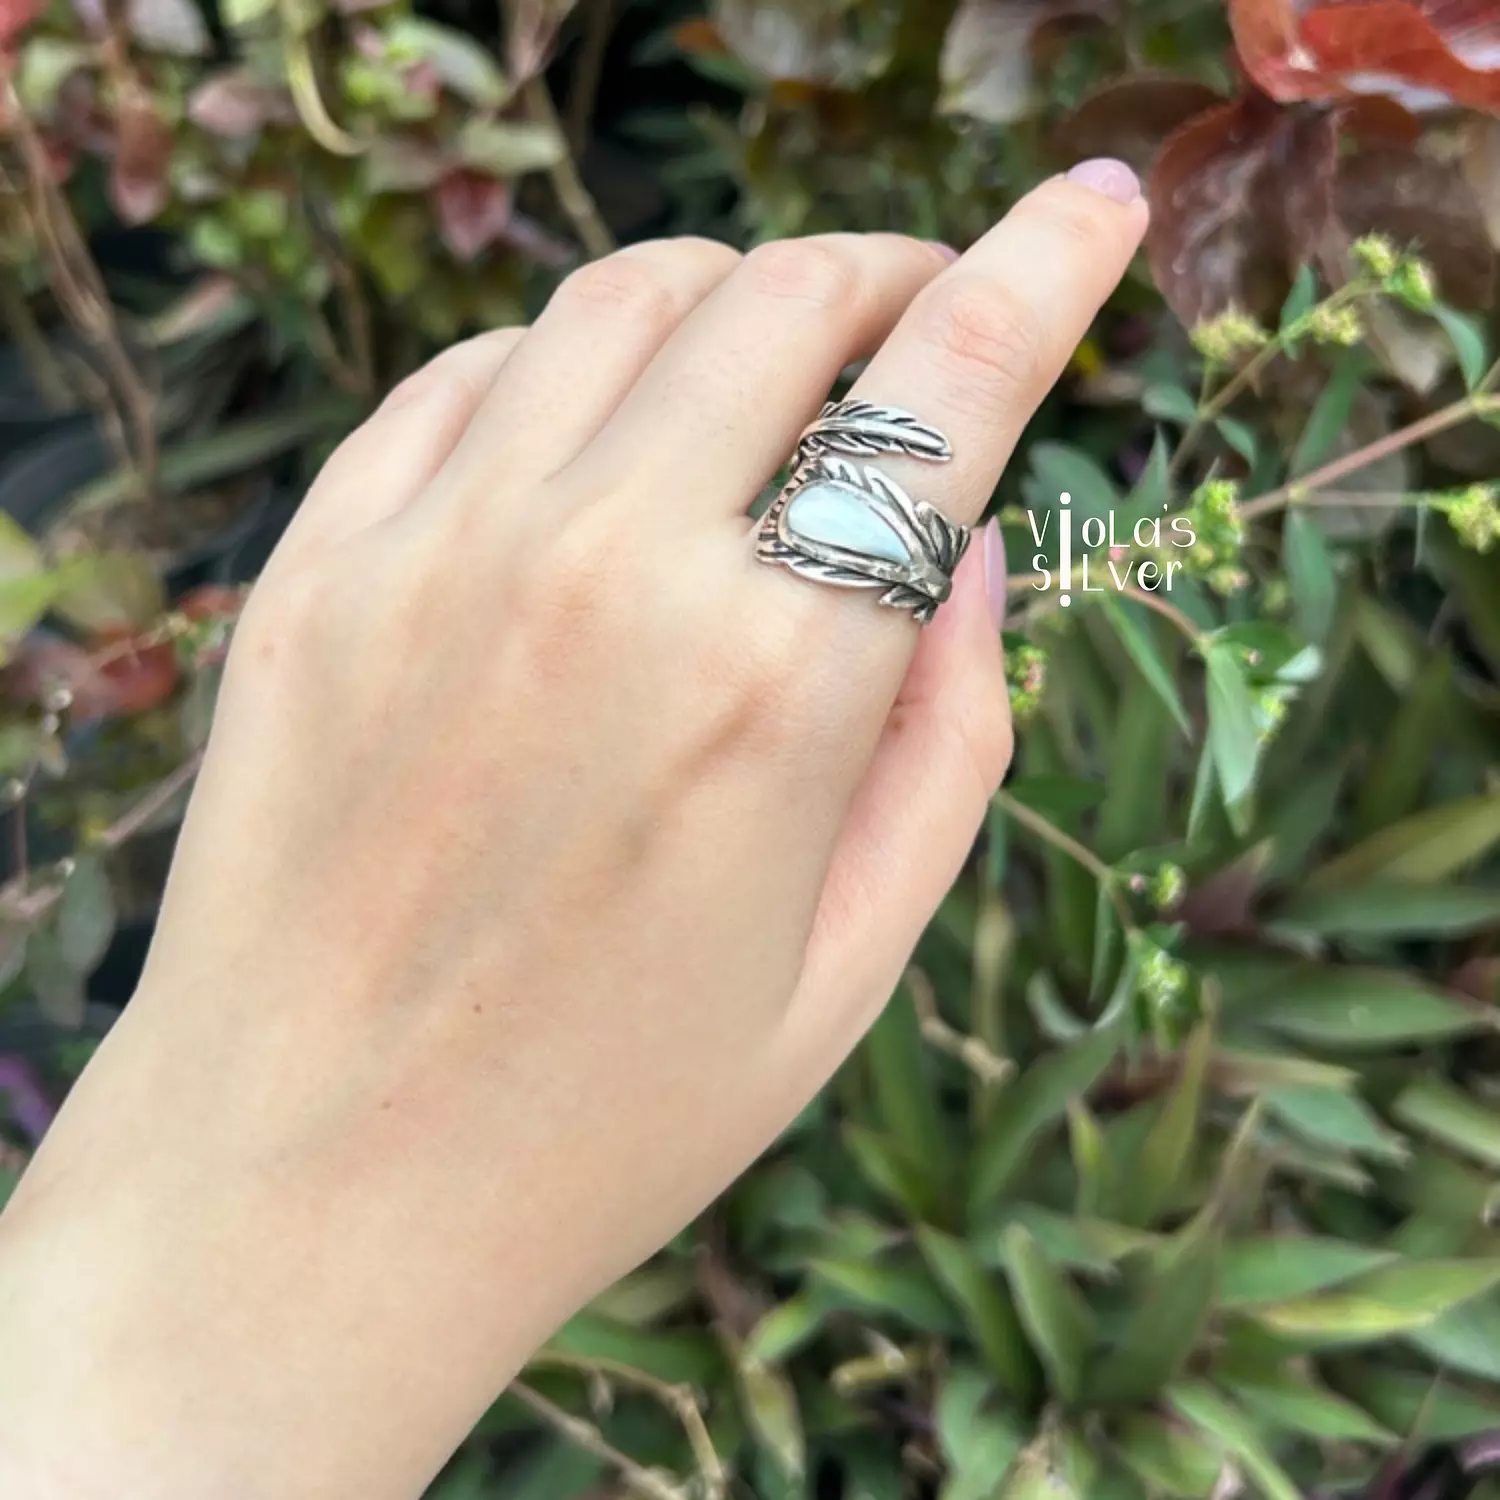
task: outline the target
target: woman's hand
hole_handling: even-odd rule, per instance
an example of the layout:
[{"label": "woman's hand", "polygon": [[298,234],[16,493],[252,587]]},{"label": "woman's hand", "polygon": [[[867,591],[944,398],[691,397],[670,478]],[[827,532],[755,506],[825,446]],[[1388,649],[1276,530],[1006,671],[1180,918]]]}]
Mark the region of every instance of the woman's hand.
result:
[{"label": "woman's hand", "polygon": [[738,253],[694,239],[640,245],[574,273],[532,329],[499,331],[452,349],[403,386],[337,451],[311,492],[244,613],[142,989],[82,1079],[0,1227],[0,1485],[18,1500],[411,1500],[533,1348],[580,1303],[659,1246],[774,1138],[836,1067],[886,1001],[924,924],[959,869],[1011,748],[997,625],[1005,580],[995,532],[971,549],[933,626],[756,562],[748,512],[849,360],[874,353],[853,394],[908,409],[952,438],[946,467],[882,458],[892,476],[963,523],[978,517],[1017,438],[1136,249],[1147,213],[1125,168],[1097,163],[1039,188],[965,257],[898,236],[833,235]]}]

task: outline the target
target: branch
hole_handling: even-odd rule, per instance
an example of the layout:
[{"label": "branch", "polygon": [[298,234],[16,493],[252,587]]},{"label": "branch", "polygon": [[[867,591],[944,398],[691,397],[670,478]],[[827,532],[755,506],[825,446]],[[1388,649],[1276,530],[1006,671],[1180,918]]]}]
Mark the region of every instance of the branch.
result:
[{"label": "branch", "polygon": [[1114,906],[1125,931],[1133,931],[1136,925],[1134,918],[1120,891],[1115,872],[1090,850],[1045,818],[1001,788],[991,800],[1011,817],[1038,837],[1067,855],[1092,874]]},{"label": "branch", "polygon": [[581,158],[587,146],[594,106],[603,69],[613,18],[613,0],[587,0],[587,13],[574,78],[567,103],[567,139],[575,160]]},{"label": "branch", "polygon": [[611,1359],[582,1357],[544,1348],[531,1358],[530,1366],[561,1368],[630,1386],[651,1396],[667,1409],[682,1426],[700,1473],[706,1495],[712,1500],[722,1500],[728,1489],[728,1478],[703,1419],[697,1397],[691,1387],[666,1381],[638,1368]]},{"label": "branch", "polygon": [[993,1087],[1005,1082],[1016,1071],[1014,1062],[999,1055],[978,1037],[961,1032],[949,1025],[939,1013],[933,985],[926,973],[912,965],[905,974],[923,1039],[935,1049],[957,1058],[984,1084]]},{"label": "branch", "polygon": [[566,1440],[612,1467],[627,1485],[650,1500],[688,1500],[683,1489],[640,1465],[609,1442],[596,1427],[566,1411],[518,1379],[507,1390],[524,1406]]},{"label": "branch", "polygon": [[527,80],[521,87],[521,97],[533,121],[548,128],[558,137],[563,153],[548,171],[558,201],[590,257],[597,258],[611,253],[616,247],[614,239],[581,177],[550,93],[544,78],[539,75]]},{"label": "branch", "polygon": [[1181,610],[1148,590],[1130,585],[1118,592],[1151,609],[1172,623],[1177,630],[1195,647],[1199,646],[1203,638],[1203,633]]},{"label": "branch", "polygon": [[1304,503],[1310,494],[1389,456],[1467,420],[1500,411],[1500,396],[1474,393],[1389,434],[1351,453],[1329,462],[1303,478],[1293,481],[1240,506],[1240,515],[1247,520],[1282,509],[1289,505]]}]

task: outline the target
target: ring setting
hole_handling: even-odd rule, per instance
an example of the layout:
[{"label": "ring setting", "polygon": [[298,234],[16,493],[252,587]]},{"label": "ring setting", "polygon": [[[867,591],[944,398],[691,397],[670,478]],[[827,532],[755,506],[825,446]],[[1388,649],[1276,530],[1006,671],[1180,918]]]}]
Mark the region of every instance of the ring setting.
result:
[{"label": "ring setting", "polygon": [[970,532],[924,501],[916,500],[876,465],[852,461],[889,453],[937,463],[952,458],[947,437],[903,410],[858,401],[829,403],[800,437],[791,477],[761,521],[756,555],[764,562],[785,567],[805,578],[840,587],[881,589],[880,604],[909,611],[919,623],[926,623],[951,592],[953,573],[969,544]]}]

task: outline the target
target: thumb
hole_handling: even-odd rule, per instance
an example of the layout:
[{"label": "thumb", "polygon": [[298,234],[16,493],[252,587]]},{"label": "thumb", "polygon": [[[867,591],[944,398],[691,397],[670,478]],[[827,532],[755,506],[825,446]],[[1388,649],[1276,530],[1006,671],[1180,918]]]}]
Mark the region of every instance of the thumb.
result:
[{"label": "thumb", "polygon": [[813,1062],[826,1076],[869,1027],[893,991],[923,930],[963,867],[989,803],[1010,762],[1013,743],[1008,692],[999,629],[1005,601],[1006,558],[999,526],[992,519],[969,550],[955,576],[953,594],[924,632],[866,775],[856,792],[832,858],[808,946],[803,972],[786,1021],[793,1056]]}]

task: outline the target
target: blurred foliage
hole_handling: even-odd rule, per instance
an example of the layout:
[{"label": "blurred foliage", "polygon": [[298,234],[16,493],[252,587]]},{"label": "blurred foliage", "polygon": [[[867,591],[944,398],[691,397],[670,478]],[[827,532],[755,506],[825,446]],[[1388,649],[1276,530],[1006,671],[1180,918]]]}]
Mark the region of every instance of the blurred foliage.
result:
[{"label": "blurred foliage", "polygon": [[[779,1144],[692,1230],[562,1329],[435,1484],[434,1500],[761,1495],[829,1500],[1500,1495],[1500,398],[1491,297],[1500,221],[1500,6],[1471,0],[715,0],[703,14],[670,5],[522,0],[501,17],[377,0],[0,2],[0,245],[10,346],[0,370],[0,760],[12,834],[0,934],[0,1097],[10,1101],[0,1172],[13,1177],[108,1017],[100,975],[154,901],[164,850],[201,746],[241,589],[330,442],[436,342],[532,308],[566,264],[647,228],[764,236],[881,227],[968,245],[1025,189],[1085,154],[1124,156],[1150,181],[1149,246],[1042,411],[996,493],[1014,574],[1007,646],[1019,751],[973,858],[868,1042]],[[151,223],[168,249],[145,275],[110,256],[119,227]]]}]

